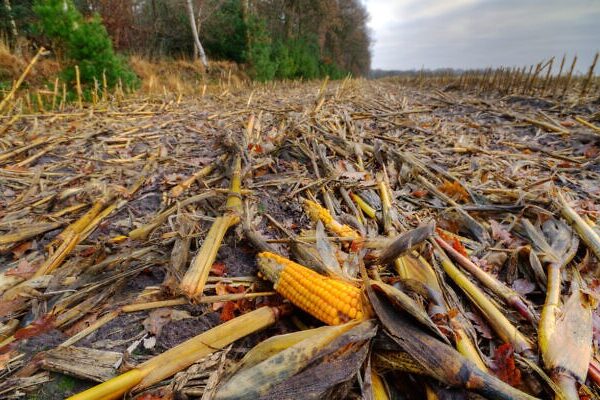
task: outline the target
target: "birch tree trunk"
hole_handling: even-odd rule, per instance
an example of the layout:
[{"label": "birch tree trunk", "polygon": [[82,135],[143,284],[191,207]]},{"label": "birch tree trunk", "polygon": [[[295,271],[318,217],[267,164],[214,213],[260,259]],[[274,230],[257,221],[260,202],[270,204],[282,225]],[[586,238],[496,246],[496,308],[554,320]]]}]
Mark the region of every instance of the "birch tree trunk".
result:
[{"label": "birch tree trunk", "polygon": [[15,53],[20,54],[20,48],[17,28],[13,15],[10,0],[4,0],[4,6],[6,10],[8,15],[11,33],[13,37],[14,45],[14,49]]},{"label": "birch tree trunk", "polygon": [[208,68],[208,63],[205,52],[199,39],[195,18],[193,7],[192,0],[188,0],[186,1],[188,12],[188,14],[194,42],[202,63],[205,68]]}]

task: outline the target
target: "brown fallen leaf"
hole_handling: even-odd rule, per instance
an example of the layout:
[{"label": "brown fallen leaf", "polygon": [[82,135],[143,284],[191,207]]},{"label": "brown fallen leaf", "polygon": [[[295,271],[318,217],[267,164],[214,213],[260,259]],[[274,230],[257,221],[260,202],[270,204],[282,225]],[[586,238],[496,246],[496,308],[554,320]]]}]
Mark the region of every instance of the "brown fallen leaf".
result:
[{"label": "brown fallen leaf", "polygon": [[455,200],[459,200],[464,202],[468,202],[470,198],[468,193],[460,183],[456,182],[450,182],[446,181],[437,188],[444,193],[450,197],[454,198]]},{"label": "brown fallen leaf", "polygon": [[496,349],[494,354],[495,370],[496,376],[513,387],[518,387],[521,383],[521,371],[516,366],[514,356],[514,350],[509,343],[504,343]]},{"label": "brown fallen leaf", "polygon": [[38,267],[36,264],[32,264],[25,259],[21,259],[18,264],[16,268],[8,270],[5,274],[7,276],[14,276],[19,277],[24,279],[28,279],[33,276]]},{"label": "brown fallen leaf", "polygon": [[33,241],[30,241],[19,244],[10,251],[13,253],[13,258],[16,259],[14,260],[19,259],[23,256],[26,251],[30,250],[33,246]]},{"label": "brown fallen leaf", "polygon": [[142,323],[146,331],[156,336],[159,336],[162,329],[165,325],[171,321],[172,310],[165,308],[158,308],[158,309],[151,311],[146,319]]}]

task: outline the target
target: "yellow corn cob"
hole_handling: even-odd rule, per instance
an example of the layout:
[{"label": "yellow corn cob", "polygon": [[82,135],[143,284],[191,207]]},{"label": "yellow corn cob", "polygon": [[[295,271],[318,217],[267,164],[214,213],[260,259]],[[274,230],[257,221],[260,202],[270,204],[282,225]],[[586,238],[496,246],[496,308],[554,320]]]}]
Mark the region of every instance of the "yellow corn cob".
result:
[{"label": "yellow corn cob", "polygon": [[347,237],[359,239],[360,235],[348,225],[341,224],[334,219],[327,209],[317,203],[310,200],[305,200],[304,205],[309,217],[315,222],[319,220],[323,223],[326,228],[340,237]]},{"label": "yellow corn cob", "polygon": [[361,319],[365,316],[360,289],[346,282],[327,277],[277,254],[267,252],[263,252],[258,254],[258,263],[260,270],[266,278],[273,282],[275,290],[300,308],[329,325],[337,325],[353,319]]}]

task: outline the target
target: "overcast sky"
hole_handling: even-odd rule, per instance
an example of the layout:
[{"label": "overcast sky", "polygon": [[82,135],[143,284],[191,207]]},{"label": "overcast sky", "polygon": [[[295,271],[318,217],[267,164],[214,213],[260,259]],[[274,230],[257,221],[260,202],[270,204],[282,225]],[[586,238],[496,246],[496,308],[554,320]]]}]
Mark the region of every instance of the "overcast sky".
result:
[{"label": "overcast sky", "polygon": [[[596,51],[600,50],[600,0],[363,0],[370,14],[370,21],[374,42],[372,49],[372,68],[389,69],[437,68],[442,67],[465,68],[496,66],[519,66],[532,64],[553,56],[560,58],[565,52],[569,58],[577,53],[579,70],[587,70]],[[600,74],[600,64],[595,71]]]}]

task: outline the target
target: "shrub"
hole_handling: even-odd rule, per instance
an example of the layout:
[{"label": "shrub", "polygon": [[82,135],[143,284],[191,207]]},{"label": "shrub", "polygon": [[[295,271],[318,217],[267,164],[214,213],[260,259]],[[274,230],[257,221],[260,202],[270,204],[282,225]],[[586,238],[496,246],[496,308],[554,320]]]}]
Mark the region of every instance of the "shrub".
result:
[{"label": "shrub", "polygon": [[266,29],[264,20],[253,16],[248,20],[249,42],[245,57],[251,69],[251,74],[254,79],[261,81],[267,81],[273,79],[277,70],[277,64],[272,58],[272,46],[271,39]]},{"label": "shrub", "polygon": [[37,0],[34,6],[34,10],[39,18],[38,29],[52,41],[54,49],[59,59],[65,66],[63,73],[65,79],[73,83],[75,76],[75,66],[78,65],[80,70],[80,77],[82,84],[91,84],[96,80],[101,83],[105,72],[107,83],[111,88],[120,81],[127,87],[133,87],[138,84],[138,80],[134,73],[128,67],[124,60],[115,54],[110,37],[98,16],[85,20],[70,0]]}]

